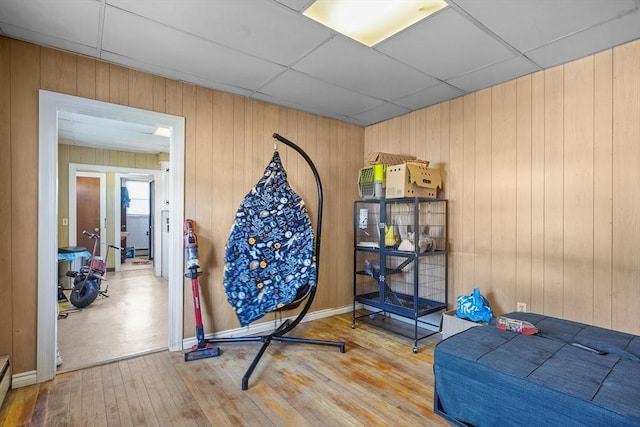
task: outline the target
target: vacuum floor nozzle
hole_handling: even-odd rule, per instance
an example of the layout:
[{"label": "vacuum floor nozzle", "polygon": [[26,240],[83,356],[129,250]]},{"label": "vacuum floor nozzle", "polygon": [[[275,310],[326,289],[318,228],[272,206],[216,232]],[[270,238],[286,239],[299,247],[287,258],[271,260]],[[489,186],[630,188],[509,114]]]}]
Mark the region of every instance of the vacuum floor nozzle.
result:
[{"label": "vacuum floor nozzle", "polygon": [[190,361],[219,356],[221,351],[216,347],[212,347],[198,348],[197,347],[191,350],[184,354],[184,361]]}]

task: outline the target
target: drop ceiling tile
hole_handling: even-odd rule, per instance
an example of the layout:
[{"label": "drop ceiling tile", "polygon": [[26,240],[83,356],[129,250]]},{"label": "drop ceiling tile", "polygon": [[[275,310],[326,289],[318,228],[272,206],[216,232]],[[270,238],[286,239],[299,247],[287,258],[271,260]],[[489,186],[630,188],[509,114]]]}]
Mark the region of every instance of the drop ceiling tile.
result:
[{"label": "drop ceiling tile", "polygon": [[388,102],[382,105],[358,114],[353,115],[352,117],[368,124],[373,124],[377,123],[402,115],[409,113],[411,110],[407,108]]},{"label": "drop ceiling tile", "polygon": [[274,0],[290,8],[299,12],[301,12],[307,9],[315,0]]},{"label": "drop ceiling tile", "polygon": [[[95,48],[97,47],[98,39],[100,8],[100,3],[94,0],[60,0],[56,1],[42,0],[0,0],[0,23],[10,23],[12,27],[17,27],[27,32],[40,35],[39,39],[45,39],[49,37],[54,37],[60,40]],[[3,25],[3,33],[14,35],[7,30]]]},{"label": "drop ceiling tile", "polygon": [[618,19],[562,39],[558,41],[526,53],[529,58],[544,68],[555,66],[573,60],[640,38],[640,10],[634,13],[626,15]]},{"label": "drop ceiling tile", "polygon": [[566,36],[615,18],[629,10],[637,9],[636,3],[632,0],[517,0],[487,0],[483,1],[471,0],[452,0],[488,28],[517,49],[522,52],[528,51],[552,42]]},{"label": "drop ceiling tile", "polygon": [[261,86],[283,71],[284,67],[247,55],[240,53],[132,14],[109,7],[105,13],[105,21],[102,47],[104,51],[134,59],[141,62],[213,81],[224,82],[228,85],[253,90]]},{"label": "drop ceiling tile", "polygon": [[254,91],[230,85],[220,82],[205,78],[188,74],[178,70],[164,68],[155,64],[151,64],[108,52],[102,52],[102,59],[134,69],[140,70],[164,77],[197,85],[243,96],[250,96]]},{"label": "drop ceiling tile", "polygon": [[363,95],[323,82],[296,71],[290,70],[275,79],[260,89],[260,92],[288,103],[293,103],[304,106],[309,109],[343,115],[353,115],[372,108],[382,104],[384,102],[374,98]]},{"label": "drop ceiling tile", "polygon": [[497,84],[502,83],[539,70],[534,64],[522,57],[515,57],[492,65],[467,74],[447,81],[450,84],[467,92],[471,92],[483,89]]},{"label": "drop ceiling tile", "polygon": [[284,6],[271,1],[205,0],[196,0],[186,1],[178,0],[150,1],[142,2],[138,0],[108,0],[109,4],[166,25],[236,50],[283,65],[288,65],[296,61],[332,36],[331,31]]},{"label": "drop ceiling tile", "polygon": [[356,91],[360,93],[388,100],[409,94],[424,88],[437,85],[439,81],[398,62],[375,50],[369,49],[358,43],[343,37],[336,37],[304,58],[297,64],[293,68],[324,81]]},{"label": "drop ceiling tile", "polygon": [[432,105],[464,95],[465,92],[446,83],[438,84],[440,85],[423,90],[400,99],[394,100],[394,103],[410,109],[415,110]]},{"label": "drop ceiling tile", "polygon": [[513,56],[513,53],[502,44],[492,38],[469,21],[450,8],[446,8],[403,32],[380,43],[374,48],[388,55],[438,79],[445,80]]},{"label": "drop ceiling tile", "polygon": [[37,32],[26,30],[20,27],[16,27],[8,24],[0,24],[0,33],[13,38],[26,41],[40,45],[53,47],[94,57],[97,57],[97,50],[94,46],[89,46],[50,36]]},{"label": "drop ceiling tile", "polygon": [[363,126],[366,124],[346,116],[312,108],[306,105],[302,105],[276,98],[262,93],[256,92],[252,97],[252,98],[269,103],[301,111],[319,116],[333,119],[354,124],[359,126]]}]

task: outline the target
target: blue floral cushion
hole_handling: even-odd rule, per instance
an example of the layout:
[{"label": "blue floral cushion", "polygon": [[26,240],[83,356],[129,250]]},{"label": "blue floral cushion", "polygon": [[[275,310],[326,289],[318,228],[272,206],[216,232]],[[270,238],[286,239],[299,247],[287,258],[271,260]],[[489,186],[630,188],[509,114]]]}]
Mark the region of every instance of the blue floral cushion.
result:
[{"label": "blue floral cushion", "polygon": [[278,151],[276,151],[266,169],[263,176],[245,197],[236,214],[225,252],[224,283],[228,301],[234,309],[242,326],[249,324],[270,312],[294,301],[298,289],[304,285],[315,286],[317,272],[314,251],[314,233],[303,199],[290,188]]}]

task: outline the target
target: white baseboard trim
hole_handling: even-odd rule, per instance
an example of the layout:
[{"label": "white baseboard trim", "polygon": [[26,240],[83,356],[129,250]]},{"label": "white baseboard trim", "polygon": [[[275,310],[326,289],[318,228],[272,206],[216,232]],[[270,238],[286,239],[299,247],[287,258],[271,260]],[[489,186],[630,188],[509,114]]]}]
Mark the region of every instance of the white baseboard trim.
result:
[{"label": "white baseboard trim", "polygon": [[35,370],[26,372],[12,375],[12,381],[11,388],[14,389],[27,386],[32,385],[37,383],[37,372],[38,371]]},{"label": "white baseboard trim", "polygon": [[[260,334],[260,333],[273,331],[274,327],[272,322],[265,322],[257,324],[233,329],[205,335],[205,339],[237,337]],[[302,323],[341,314],[352,311],[353,307],[352,305],[342,307],[312,312],[307,314],[301,322]],[[183,349],[189,349],[196,345],[197,345],[197,337],[191,337],[183,339]],[[280,320],[284,321],[291,319],[295,319],[296,316],[291,316]]]}]

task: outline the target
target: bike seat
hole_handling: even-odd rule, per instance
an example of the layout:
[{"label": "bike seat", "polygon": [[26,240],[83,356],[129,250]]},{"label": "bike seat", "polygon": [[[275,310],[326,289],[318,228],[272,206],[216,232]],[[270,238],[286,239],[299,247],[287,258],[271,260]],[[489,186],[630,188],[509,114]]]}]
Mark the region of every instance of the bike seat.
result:
[{"label": "bike seat", "polygon": [[58,253],[75,253],[87,251],[88,250],[84,247],[76,246],[70,246],[66,247],[62,247],[58,248]]}]

